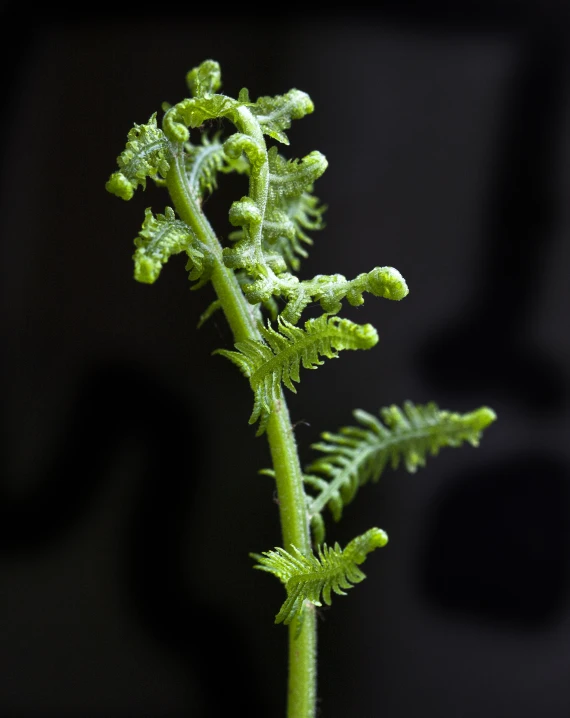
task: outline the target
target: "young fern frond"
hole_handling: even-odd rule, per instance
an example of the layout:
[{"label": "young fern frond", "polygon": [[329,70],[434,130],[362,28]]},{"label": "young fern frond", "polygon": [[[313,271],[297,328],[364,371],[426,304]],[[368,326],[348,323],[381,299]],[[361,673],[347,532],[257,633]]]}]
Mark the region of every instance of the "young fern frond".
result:
[{"label": "young fern frond", "polygon": [[325,225],[322,216],[327,209],[326,205],[320,204],[318,198],[312,195],[312,185],[298,197],[288,198],[283,209],[283,213],[286,218],[286,226],[293,228],[283,232],[279,232],[274,242],[278,250],[283,257],[289,271],[297,272],[300,267],[299,257],[308,258],[308,252],[303,244],[310,246],[314,242],[304,231],[314,231],[323,229]]},{"label": "young fern frond", "polygon": [[343,506],[352,501],[359,487],[370,481],[377,482],[387,465],[395,470],[402,462],[409,473],[425,466],[427,454],[434,456],[444,447],[458,447],[465,442],[477,447],[482,433],[497,417],[488,406],[463,414],[440,410],[434,402],[423,405],[416,405],[408,401],[403,403],[403,410],[394,405],[380,409],[383,422],[365,411],[356,410],[352,413],[361,426],[342,427],[337,434],[326,432],[321,434],[323,441],[313,444],[312,448],[325,454],[306,467],[304,480],[307,485],[318,492],[313,498],[308,498],[308,511],[316,544],[324,540],[324,523],[320,514],[327,505],[335,521],[341,520]]},{"label": "young fern frond", "polygon": [[321,598],[327,606],[331,604],[331,592],[341,595],[346,595],[345,590],[362,581],[366,576],[359,567],[370,552],[387,544],[388,540],[387,534],[379,528],[373,528],[348,543],[343,551],[337,542],[332,548],[324,544],[318,546],[316,554],[303,555],[294,545],[291,553],[279,547],[261,554],[250,554],[257,562],[254,568],[272,573],[285,585],[287,597],[275,619],[275,624],[282,623],[288,625],[295,617],[302,614],[306,601],[318,606],[322,605]]},{"label": "young fern frond", "polygon": [[[308,258],[308,251],[303,245],[312,245],[313,241],[304,230],[317,230],[325,227],[322,216],[327,207],[319,204],[319,200],[307,191],[298,198],[292,198],[281,208],[268,209],[263,222],[263,232],[262,245],[268,264],[276,264],[272,255],[279,254],[284,261],[281,268],[298,271],[300,267],[300,257]],[[227,238],[235,242],[243,239],[245,230],[241,229],[230,233]],[[244,284],[251,284],[251,278]]]},{"label": "young fern frond", "polygon": [[[306,258],[308,253],[301,243],[311,245],[312,241],[303,230],[317,230],[325,227],[321,217],[327,207],[318,204],[318,199],[312,196],[313,182],[325,171],[327,164],[326,158],[319,152],[309,153],[303,160],[289,161],[277,153],[277,147],[271,147],[268,152],[269,174],[269,184],[268,199],[262,225],[262,244],[267,263],[277,272],[289,269],[298,270],[300,265],[299,256]],[[247,247],[247,227],[231,233],[228,238],[236,243],[237,247]],[[242,261],[235,247],[226,251],[226,260],[238,264]],[[240,214],[238,210],[234,215],[233,224],[240,225]],[[276,262],[273,256],[277,253],[283,258],[283,263]]]},{"label": "young fern frond", "polygon": [[[276,296],[283,296],[287,303],[281,313],[282,317],[293,324],[297,323],[303,310],[311,303],[318,301],[323,311],[329,314],[336,314],[341,310],[344,297],[353,306],[359,306],[364,303],[363,293],[368,292],[375,296],[397,301],[407,296],[409,290],[405,280],[397,270],[391,267],[377,267],[370,272],[361,274],[349,281],[342,274],[327,275],[317,275],[313,279],[300,281],[294,276],[285,272],[274,279],[272,293]],[[256,284],[243,289],[255,295]]]},{"label": "young fern frond", "polygon": [[268,151],[269,191],[269,206],[287,205],[287,200],[300,197],[303,193],[313,186],[314,182],[324,173],[328,166],[328,162],[325,156],[317,151],[312,151],[302,159],[288,160],[278,153],[277,146],[272,146]]},{"label": "young fern frond", "polygon": [[205,60],[200,65],[193,68],[186,74],[186,82],[191,94],[195,97],[200,97],[210,95],[216,92],[221,86],[221,70],[219,65],[216,61],[210,60]]},{"label": "young fern frond", "polygon": [[[301,202],[302,197],[308,199],[314,182],[321,176],[328,166],[327,158],[318,151],[311,152],[301,160],[287,160],[279,154],[276,147],[266,148],[264,134],[288,145],[285,131],[292,121],[312,112],[315,107],[307,94],[294,89],[282,96],[261,98],[251,103],[246,88],[241,91],[237,100],[215,92],[220,84],[219,65],[209,60],[189,76],[189,86],[196,95],[167,108],[163,121],[164,133],[172,143],[189,143],[189,129],[212,119],[227,118],[238,130],[223,142],[223,153],[230,162],[247,162],[249,179],[249,193],[231,205],[229,217],[231,224],[241,229],[229,235],[235,245],[223,248],[223,261],[228,268],[245,271],[252,281],[242,285],[244,294],[250,304],[268,303],[271,297],[282,297],[287,301],[282,317],[292,324],[298,323],[304,307],[318,300],[324,311],[331,314],[339,312],[344,297],[354,306],[363,304],[363,292],[398,300],[407,295],[408,288],[401,274],[391,267],[378,267],[351,280],[339,274],[328,277],[320,275],[302,282],[288,270],[299,266],[298,257],[305,253],[300,242],[308,239],[300,227],[318,228],[322,226],[320,213],[313,202]],[[307,219],[309,206],[313,219]]]},{"label": "young fern frond", "polygon": [[[265,323],[265,316],[262,311],[262,307],[265,310],[266,314],[272,321],[276,321],[279,313],[279,308],[277,303],[273,296],[269,296],[268,299],[256,304],[251,305],[251,310],[258,322]],[[251,280],[244,270],[237,270],[235,275],[243,291],[244,286],[247,286]]]},{"label": "young fern frond", "polygon": [[[270,97],[260,97],[255,104],[250,102],[248,90],[244,88],[239,92],[238,102],[249,108],[257,115],[258,121],[264,133],[287,145],[288,141],[282,130],[289,128],[292,119],[299,119],[314,109],[312,102],[306,93],[295,89],[291,90],[284,96]],[[221,72],[219,63],[212,60],[207,60],[188,72],[186,79],[191,94],[196,98],[208,97],[217,92],[221,86]]]},{"label": "young fern frond", "polygon": [[130,200],[139,185],[146,190],[146,178],[161,179],[165,177],[170,167],[171,148],[167,138],[163,131],[157,127],[155,112],[146,124],[141,125],[137,124],[128,132],[126,148],[116,160],[120,171],[112,173],[104,188],[111,193],[125,200]]},{"label": "young fern frond", "polygon": [[223,144],[219,139],[219,131],[211,140],[206,134],[202,134],[202,141],[200,145],[195,145],[189,142],[184,144],[186,173],[189,188],[200,197],[217,190],[217,177],[219,173],[227,174],[233,171],[241,173],[248,171],[249,165],[243,156],[234,161],[228,158],[224,150]]},{"label": "young fern frond", "polygon": [[282,96],[267,96],[259,97],[255,103],[251,103],[250,107],[260,126],[263,133],[283,144],[290,145],[284,130],[289,128],[293,119],[300,119],[314,111],[314,106],[312,101],[306,93],[297,89],[293,89]]},{"label": "young fern frond", "polygon": [[220,349],[215,351],[234,362],[250,382],[254,395],[254,406],[249,421],[250,425],[260,420],[257,436],[264,433],[270,415],[280,395],[282,382],[290,391],[297,393],[293,382],[300,382],[299,370],[301,365],[307,369],[314,369],[324,363],[319,357],[337,358],[339,350],[354,349],[369,349],[378,342],[378,334],[371,324],[359,325],[347,319],[325,315],[305,321],[304,329],[295,326],[278,316],[276,331],[267,320],[267,328],[260,324],[260,331],[266,343],[252,340],[246,340],[235,344],[236,351]]},{"label": "young fern frond", "polygon": [[[294,89],[282,96],[260,98],[251,103],[247,89],[241,89],[237,100],[217,92],[221,83],[219,64],[213,61],[206,61],[186,75],[193,96],[167,108],[163,120],[164,133],[173,144],[189,142],[189,128],[198,127],[207,120],[226,118],[234,124],[237,131],[225,140],[223,147],[226,159],[244,164],[244,157],[250,168],[249,195],[234,203],[230,211],[230,221],[243,229],[235,236],[236,245],[224,248],[224,261],[229,268],[246,270],[253,280],[269,276],[287,269],[286,259],[274,251],[265,256],[263,224],[267,213],[268,227],[275,221],[275,211],[272,217],[271,210],[283,210],[283,201],[276,198],[299,197],[326,168],[326,160],[320,152],[311,153],[300,163],[288,163],[282,158],[278,159],[277,150],[267,151],[264,134],[288,145],[288,140],[284,132],[294,119],[298,119],[313,111],[313,104],[307,94]],[[278,175],[284,175],[279,190],[273,177],[274,190],[271,196],[269,191],[271,168],[274,164]],[[270,291],[264,298],[251,303],[267,300],[271,295]]]},{"label": "young fern frond", "polygon": [[[324,155],[316,151],[310,153],[301,160],[287,160],[278,154],[275,145],[265,153],[267,192],[263,208],[250,197],[245,197],[233,203],[229,216],[231,224],[242,229],[230,234],[229,238],[235,241],[235,245],[224,249],[224,260],[227,266],[237,269],[244,269],[254,278],[273,277],[273,273],[279,274],[287,269],[287,263],[280,253],[274,257],[276,250],[275,243],[280,238],[291,241],[299,235],[298,221],[291,218],[296,214],[299,198],[311,189],[314,183],[326,170],[328,163]],[[239,134],[231,136],[223,147],[229,156],[236,159],[247,149],[250,139]],[[252,167],[250,175],[256,173]]]},{"label": "young fern frond", "polygon": [[135,266],[134,277],[138,282],[150,284],[154,283],[158,277],[163,266],[171,256],[186,251],[188,258],[186,266],[191,281],[201,280],[191,288],[196,289],[204,285],[208,280],[211,273],[212,263],[209,251],[196,237],[190,227],[176,217],[173,208],[166,206],[164,214],[158,214],[154,216],[150,208],[145,209],[145,219],[137,237],[134,242],[137,248],[133,256]]},{"label": "young fern frond", "polygon": [[[294,89],[282,96],[268,97],[259,97],[256,103],[250,101],[247,89],[241,89],[237,100],[211,90],[220,86],[215,80],[211,81],[210,71],[219,75],[219,64],[211,62],[208,70],[204,62],[199,70],[204,76],[200,83],[191,84],[194,96],[183,100],[168,109],[164,119],[163,128],[168,137],[174,142],[187,142],[189,138],[188,128],[198,127],[208,120],[226,117],[243,133],[254,142],[260,139],[252,136],[250,123],[246,117],[252,118],[262,134],[267,135],[285,144],[290,144],[283,130],[289,127],[293,119],[299,119],[314,111],[314,105],[306,93]],[[210,89],[205,89],[208,84]]]}]

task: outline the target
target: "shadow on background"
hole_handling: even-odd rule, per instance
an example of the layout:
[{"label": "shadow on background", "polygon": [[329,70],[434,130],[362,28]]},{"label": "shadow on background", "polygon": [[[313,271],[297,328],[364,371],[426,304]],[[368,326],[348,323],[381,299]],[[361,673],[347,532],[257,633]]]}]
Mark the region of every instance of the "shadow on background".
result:
[{"label": "shadow on background", "polygon": [[[135,504],[127,510],[130,518],[124,534],[128,556],[128,574],[122,577],[123,587],[128,593],[132,612],[144,632],[186,665],[197,678],[205,708],[204,716],[249,715],[268,715],[262,696],[251,679],[256,670],[250,646],[239,627],[221,610],[198,598],[196,589],[188,582],[187,549],[188,528],[197,512],[196,490],[203,478],[203,440],[200,424],[181,398],[143,368],[132,363],[116,363],[97,367],[83,378],[66,424],[62,429],[60,443],[52,449],[53,457],[30,497],[18,498],[0,486],[0,554],[11,559],[53,550],[54,545],[73,541],[74,531],[85,519],[97,494],[102,491],[122,448],[133,443],[143,460]],[[220,690],[220,680],[223,676],[224,690]]]},{"label": "shadow on background", "polygon": [[456,397],[490,392],[532,414],[562,411],[567,388],[561,367],[536,346],[529,343],[528,332],[536,299],[544,291],[547,281],[545,265],[559,222],[563,198],[560,186],[561,160],[560,139],[565,106],[565,83],[568,71],[568,36],[566,26],[537,21],[521,43],[520,60],[506,99],[502,131],[497,141],[497,162],[489,181],[488,207],[484,217],[485,242],[481,249],[480,266],[476,273],[472,299],[440,334],[430,338],[428,345],[418,351],[418,369],[439,395]]},{"label": "shadow on background", "polygon": [[570,518],[568,514],[570,473],[565,465],[546,454],[529,452],[491,464],[479,463],[447,484],[432,500],[433,506],[425,539],[425,550],[418,562],[421,588],[429,603],[439,611],[450,612],[463,619],[523,631],[548,629],[562,618],[568,604],[570,544],[567,528]]},{"label": "shadow on background", "polygon": [[[538,19],[523,35],[519,60],[506,100],[501,132],[497,140],[497,159],[489,184],[487,211],[484,216],[484,236],[472,299],[443,331],[435,335],[416,353],[418,370],[437,395],[449,398],[480,395],[497,397],[531,418],[562,414],[567,398],[567,381],[563,367],[528,338],[537,295],[542,295],[547,283],[547,257],[559,228],[563,197],[560,182],[562,167],[560,142],[565,106],[569,56],[567,25]],[[559,621],[567,605],[570,562],[567,526],[570,522],[568,486],[570,478],[569,468],[548,453],[527,450],[526,456],[521,454],[467,470],[434,499],[426,552],[420,561],[422,588],[431,604],[446,611],[456,611],[462,617],[523,630],[545,628]]]}]

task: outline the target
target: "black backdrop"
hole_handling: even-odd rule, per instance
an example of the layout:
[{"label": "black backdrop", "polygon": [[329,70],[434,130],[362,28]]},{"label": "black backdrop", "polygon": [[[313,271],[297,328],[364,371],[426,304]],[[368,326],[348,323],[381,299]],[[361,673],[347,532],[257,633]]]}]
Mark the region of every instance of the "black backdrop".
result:
[{"label": "black backdrop", "polygon": [[[566,718],[570,714],[569,489],[569,298],[570,80],[567,10],[564,4],[401,3],[320,14],[300,7],[278,16],[225,14],[223,6],[178,13],[164,9],[74,15],[51,8],[26,15],[15,5],[4,5],[2,152],[0,204],[2,250],[3,415],[0,520],[0,716],[120,718],[237,715],[282,717],[285,703],[286,629],[272,624],[283,595],[277,580],[251,569],[249,554],[281,543],[272,482],[256,472],[268,464],[268,451],[249,425],[250,390],[234,366],[211,351],[231,344],[228,329],[216,316],[197,332],[197,320],[211,298],[207,289],[189,293],[183,259],[172,259],[152,288],[132,280],[132,245],[147,206],[162,212],[168,197],[151,185],[127,204],[103,190],[131,126],[186,95],[185,72],[208,57],[221,62],[223,90],[233,96],[245,85],[253,98],[299,88],[311,95],[316,112],[291,126],[288,157],[300,157],[317,148],[330,162],[314,191],[329,208],[301,276],[339,272],[349,277],[383,264],[400,269],[411,291],[400,304],[368,297],[362,308],[345,308],[342,315],[377,326],[381,342],[370,352],[347,353],[302,377],[297,395],[287,395],[303,462],[321,431],[350,423],[353,407],[370,410],[409,399],[461,412],[489,404],[499,415],[478,448],[446,449],[415,475],[387,471],[378,485],[365,487],[337,526],[328,521],[329,540],[343,543],[375,524],[389,532],[389,546],[367,559],[367,580],[319,614],[319,715],[400,718],[419,714],[441,718]],[[221,236],[230,231],[226,209],[244,188],[227,177],[205,208]]]}]

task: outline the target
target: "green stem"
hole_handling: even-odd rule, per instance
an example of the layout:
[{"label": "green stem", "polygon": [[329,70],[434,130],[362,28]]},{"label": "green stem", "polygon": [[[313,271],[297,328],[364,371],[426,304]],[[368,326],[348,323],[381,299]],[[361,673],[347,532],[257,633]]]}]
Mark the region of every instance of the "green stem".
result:
[{"label": "green stem", "polygon": [[[285,399],[281,396],[276,409],[269,418],[267,432],[276,479],[284,547],[288,552],[292,544],[308,555],[310,549],[310,537],[303,484],[296,443]],[[287,718],[311,718],[315,715],[316,697],[317,647],[316,617],[314,606],[306,605],[302,627],[298,632],[298,618],[293,621],[289,627],[289,680]]]},{"label": "green stem", "polygon": [[[187,183],[181,147],[173,147],[173,162],[166,178],[167,187],[176,210],[181,219],[192,228],[199,240],[207,246],[214,258],[214,266],[211,281],[236,342],[246,339],[261,341],[261,336],[256,324],[252,306],[246,300],[233,271],[224,265],[221,246],[209,222],[201,209],[199,198],[193,194]],[[302,476],[297,447],[285,398],[281,395],[277,408],[268,421],[267,434],[276,480],[284,548],[289,551],[293,544],[306,555],[311,551],[310,536]],[[313,608],[308,605],[300,632],[296,618],[289,627],[289,662],[287,718],[314,718],[316,703],[317,653],[316,615]]]},{"label": "green stem", "polygon": [[224,265],[221,246],[208,220],[201,209],[200,200],[191,190],[186,180],[182,148],[177,151],[173,148],[172,166],[166,177],[166,184],[177,213],[184,222],[191,227],[200,241],[207,246],[214,258],[214,265],[211,281],[234,336],[236,342],[247,338],[260,339],[260,335],[255,322],[253,308],[246,300],[233,271]]}]

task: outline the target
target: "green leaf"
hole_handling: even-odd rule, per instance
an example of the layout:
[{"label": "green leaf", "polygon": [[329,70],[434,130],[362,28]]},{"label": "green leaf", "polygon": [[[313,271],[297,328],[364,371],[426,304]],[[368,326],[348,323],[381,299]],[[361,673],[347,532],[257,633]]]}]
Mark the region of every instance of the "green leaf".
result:
[{"label": "green leaf", "polygon": [[223,144],[219,141],[219,131],[211,140],[206,133],[202,135],[201,144],[197,145],[187,142],[184,146],[184,161],[188,184],[191,190],[199,196],[203,196],[214,191],[217,187],[217,177],[220,173],[227,174],[233,171],[244,173],[249,170],[249,166],[243,157],[233,160],[227,156]]},{"label": "green leaf", "polygon": [[358,488],[370,481],[377,482],[387,466],[395,470],[402,463],[408,472],[415,473],[419,467],[425,467],[427,455],[436,456],[442,447],[459,447],[465,442],[478,447],[483,430],[496,420],[496,413],[486,406],[465,414],[440,410],[434,402],[423,405],[415,405],[407,400],[401,409],[394,405],[380,409],[383,422],[363,410],[356,410],[352,413],[361,426],[350,426],[341,428],[338,433],[325,432],[321,436],[323,441],[314,444],[312,448],[324,454],[305,468],[304,482],[318,493],[308,500],[308,513],[316,530],[315,540],[319,542],[324,539],[324,530],[320,514],[327,505],[335,521],[340,520],[343,507],[353,500]]},{"label": "green leaf", "polygon": [[153,284],[159,275],[163,266],[171,256],[185,251],[189,259],[186,265],[190,280],[202,280],[193,289],[203,285],[209,279],[211,267],[211,258],[209,252],[198,240],[190,227],[176,217],[173,209],[167,206],[164,214],[158,214],[154,216],[150,208],[145,209],[145,219],[138,236],[135,240],[136,251],[133,255],[135,266],[134,276],[136,280],[142,283]]},{"label": "green leaf", "polygon": [[[264,288],[262,296],[253,289],[245,293],[251,303],[267,300],[276,286],[272,279],[272,273],[280,274],[290,268],[299,268],[298,256],[307,256],[306,250],[301,246],[300,241],[311,244],[303,229],[322,229],[321,216],[324,210],[310,194],[314,181],[322,175],[328,164],[324,155],[315,151],[300,160],[287,160],[278,154],[275,146],[267,152],[252,142],[248,157],[261,163],[266,159],[268,163],[268,189],[266,203],[263,209],[249,197],[243,197],[232,205],[230,212],[230,221],[233,226],[241,226],[241,230],[231,233],[228,238],[236,243],[233,247],[224,249],[224,263],[230,268],[244,268],[258,284],[250,283],[257,288],[262,283]],[[236,158],[246,148],[244,136],[236,133],[225,144],[226,151]],[[256,174],[253,168],[249,174]]]},{"label": "green leaf", "polygon": [[221,72],[219,63],[212,60],[205,60],[198,66],[194,68],[187,73],[186,79],[188,87],[192,95],[196,97],[201,97],[213,94],[221,87]]},{"label": "green leaf", "polygon": [[251,105],[251,111],[256,117],[262,129],[263,133],[284,144],[288,145],[289,141],[283,130],[288,129],[293,119],[300,119],[314,111],[314,105],[308,94],[296,89],[292,89],[283,96],[267,97],[269,96],[259,97],[255,103]]},{"label": "green leaf", "polygon": [[269,202],[274,205],[283,200],[300,197],[302,193],[311,188],[316,180],[323,175],[328,166],[328,161],[324,155],[317,151],[313,151],[301,159],[289,160],[278,154],[277,147],[270,147],[268,152],[269,174]]},{"label": "green leaf", "polygon": [[[323,229],[325,225],[321,216],[327,209],[326,205],[320,205],[317,197],[306,191],[298,197],[281,197],[279,203],[274,205],[268,204],[262,224],[262,243],[263,251],[266,257],[278,253],[283,259],[285,268],[292,271],[298,271],[300,267],[300,257],[307,258],[309,253],[305,247],[313,245],[313,240],[307,235],[305,230],[310,231]],[[238,230],[229,234],[228,238],[232,241],[238,241],[244,238],[244,230]],[[251,279],[243,284],[251,284]]]},{"label": "green leaf", "polygon": [[235,100],[222,94],[214,94],[185,99],[168,109],[163,117],[163,129],[167,137],[173,142],[179,142],[186,143],[189,139],[189,128],[196,128],[202,125],[205,121],[222,117],[227,117],[233,121],[238,121],[238,110],[241,104]]},{"label": "green leaf", "polygon": [[281,316],[293,323],[297,322],[304,308],[317,300],[325,313],[335,314],[342,309],[342,301],[345,297],[351,306],[359,306],[364,303],[363,293],[368,292],[375,296],[397,301],[407,296],[409,292],[406,281],[399,271],[392,267],[377,267],[367,273],[362,273],[350,281],[340,274],[328,275],[318,275],[311,279],[302,281],[297,284],[292,282],[286,273],[276,278],[274,292],[276,296],[284,296],[287,302]]},{"label": "green leaf", "polygon": [[325,544],[318,546],[316,556],[313,552],[306,556],[293,545],[291,553],[279,547],[261,554],[250,554],[258,563],[253,567],[272,573],[285,585],[287,597],[275,619],[275,623],[290,624],[295,617],[301,615],[307,602],[320,607],[323,600],[326,605],[331,605],[331,593],[346,595],[345,590],[362,581],[366,576],[359,567],[370,552],[387,544],[388,538],[385,532],[378,528],[373,528],[354,539],[342,550],[337,542],[332,549]]},{"label": "green leaf", "polygon": [[160,179],[165,177],[170,167],[170,148],[167,138],[161,129],[157,128],[155,112],[144,126],[135,124],[128,134],[126,147],[116,160],[120,171],[112,174],[104,187],[107,191],[125,200],[130,200],[139,185],[146,190],[146,178]]},{"label": "green leaf", "polygon": [[279,316],[277,322],[277,331],[272,328],[268,319],[267,327],[259,326],[265,342],[246,340],[235,344],[236,351],[219,349],[215,352],[232,360],[249,380],[255,397],[253,410],[249,420],[250,425],[260,420],[257,436],[265,432],[267,421],[280,394],[282,382],[290,391],[297,393],[293,382],[300,382],[299,372],[301,365],[307,369],[314,369],[324,363],[319,357],[337,358],[340,350],[369,349],[378,342],[378,334],[371,324],[359,325],[347,319],[325,315],[318,318],[306,320],[303,328],[294,326]]}]

